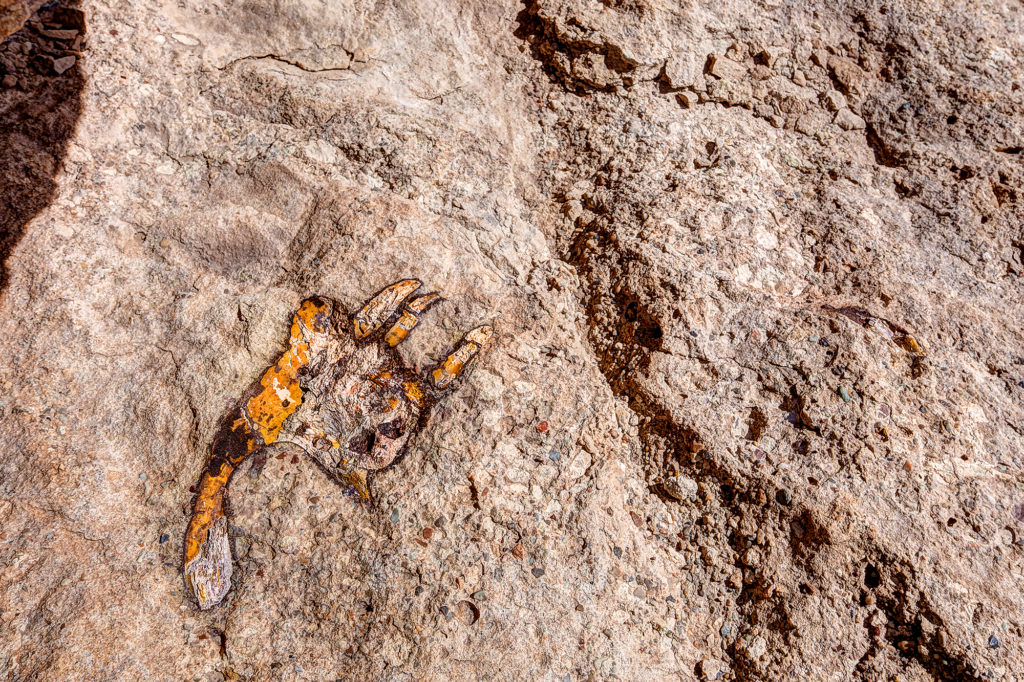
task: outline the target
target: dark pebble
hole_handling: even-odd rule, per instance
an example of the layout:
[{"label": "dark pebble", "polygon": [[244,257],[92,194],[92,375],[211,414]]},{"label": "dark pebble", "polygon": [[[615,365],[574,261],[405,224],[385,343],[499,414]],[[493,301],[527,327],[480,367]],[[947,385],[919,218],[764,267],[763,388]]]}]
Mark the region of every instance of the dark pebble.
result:
[{"label": "dark pebble", "polygon": [[539,578],[545,574],[545,570],[540,568],[533,568],[532,571],[533,575],[537,578]]},{"label": "dark pebble", "polygon": [[999,647],[999,641],[996,636],[992,635],[988,641],[989,646],[994,649]]},{"label": "dark pebble", "polygon": [[159,538],[159,543],[162,544],[166,543],[169,539],[169,535],[167,534],[161,534]]},{"label": "dark pebble", "polygon": [[783,488],[778,491],[776,495],[776,501],[783,505],[787,506],[791,504],[792,500],[792,494],[788,490]]},{"label": "dark pebble", "polygon": [[558,462],[561,458],[561,453],[556,450],[551,450],[548,454],[549,459],[554,462]]},{"label": "dark pebble", "polygon": [[618,546],[614,546],[613,549],[613,553],[616,557],[617,558],[621,558],[622,554],[622,548]]}]

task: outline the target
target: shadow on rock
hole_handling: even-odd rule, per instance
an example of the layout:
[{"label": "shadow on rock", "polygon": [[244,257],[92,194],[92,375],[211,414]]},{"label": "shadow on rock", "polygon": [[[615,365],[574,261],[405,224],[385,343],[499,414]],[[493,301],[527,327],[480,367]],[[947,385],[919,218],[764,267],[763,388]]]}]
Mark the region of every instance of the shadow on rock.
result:
[{"label": "shadow on rock", "polygon": [[46,3],[34,14],[23,27],[0,43],[0,295],[8,285],[7,259],[21,238],[28,223],[53,200],[56,190],[55,178],[81,111],[81,94],[84,84],[81,63],[85,34],[85,16],[77,7],[77,1],[62,3]]}]

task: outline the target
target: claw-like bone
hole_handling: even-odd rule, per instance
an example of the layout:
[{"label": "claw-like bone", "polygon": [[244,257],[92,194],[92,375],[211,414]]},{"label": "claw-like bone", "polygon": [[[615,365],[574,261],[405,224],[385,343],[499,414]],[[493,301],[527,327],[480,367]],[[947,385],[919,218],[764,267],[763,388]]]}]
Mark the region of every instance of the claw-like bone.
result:
[{"label": "claw-like bone", "polygon": [[433,292],[412,299],[407,305],[407,308],[415,314],[419,315],[426,311],[431,306],[441,299],[440,294]]},{"label": "claw-like bone", "polygon": [[422,284],[417,280],[402,280],[386,287],[369,301],[354,317],[354,334],[357,341],[365,338],[379,329],[398,310],[405,299]]},{"label": "claw-like bone", "polygon": [[394,325],[390,328],[385,337],[385,340],[389,346],[395,346],[403,341],[411,330],[415,327],[418,322],[418,316],[407,310],[401,313],[401,315]]},{"label": "claw-like bone", "polygon": [[418,322],[419,316],[441,297],[436,293],[430,293],[413,299],[409,302],[396,323],[390,328],[385,337],[385,341],[392,347],[402,342]]},{"label": "claw-like bone", "polygon": [[466,334],[461,344],[431,373],[435,387],[442,390],[448,388],[454,380],[460,376],[467,364],[474,358],[493,335],[493,330],[491,326],[486,325],[475,328]]}]

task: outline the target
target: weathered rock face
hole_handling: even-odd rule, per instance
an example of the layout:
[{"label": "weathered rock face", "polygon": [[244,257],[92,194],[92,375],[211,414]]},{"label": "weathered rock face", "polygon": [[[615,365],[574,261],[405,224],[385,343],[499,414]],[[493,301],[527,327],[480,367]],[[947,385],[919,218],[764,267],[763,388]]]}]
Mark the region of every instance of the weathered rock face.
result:
[{"label": "weathered rock face", "polygon": [[[0,669],[11,679],[611,679],[1016,679],[1024,665],[1024,430],[1024,212],[1024,14],[1001,3],[681,3],[621,2],[435,3],[105,3],[84,4],[90,34],[67,99],[41,99],[20,79],[2,92],[5,184],[16,160],[53,188],[5,192],[0,439]],[[285,344],[289,315],[306,295],[323,294],[354,308],[386,283],[412,276],[447,295],[402,347],[409,364],[426,367],[473,325],[494,321],[496,336],[471,373],[394,465],[371,479],[372,504],[357,503],[309,461],[275,449],[235,474],[230,493],[235,587],[217,609],[199,612],[185,597],[179,565],[192,494],[220,417]],[[27,127],[53,112],[78,123],[65,145]]]},{"label": "weathered rock face", "polygon": [[19,30],[26,22],[35,10],[45,3],[41,0],[33,0],[29,2],[22,0],[0,0],[0,41]]}]

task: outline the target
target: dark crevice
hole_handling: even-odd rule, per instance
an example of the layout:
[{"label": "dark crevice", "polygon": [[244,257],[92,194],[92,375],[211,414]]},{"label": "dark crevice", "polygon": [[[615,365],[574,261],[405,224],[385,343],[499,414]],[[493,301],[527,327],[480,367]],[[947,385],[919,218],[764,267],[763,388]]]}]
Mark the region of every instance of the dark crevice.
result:
[{"label": "dark crevice", "polygon": [[[303,65],[299,62],[281,55],[270,53],[260,55],[253,55],[241,57],[232,60],[218,70],[226,70],[238,63],[246,61],[253,61],[268,60],[291,66],[307,73],[326,73],[350,71],[350,67],[316,68],[311,68]],[[351,60],[351,53],[349,53],[350,58]]]},{"label": "dark crevice", "polygon": [[[586,307],[592,330],[591,341],[601,369],[615,395],[625,398],[630,409],[640,416],[639,438],[643,453],[644,464],[658,472],[682,472],[712,492],[730,517],[756,516],[759,525],[789,528],[794,555],[807,565],[822,545],[829,541],[827,533],[815,519],[812,511],[791,504],[791,495],[766,480],[738,478],[707,446],[699,433],[672,414],[666,406],[648,396],[634,378],[649,362],[651,351],[661,349],[662,328],[643,304],[640,296],[623,285],[616,294],[600,293],[596,288],[587,292]],[[784,635],[796,629],[784,600],[771,592],[769,579],[761,569],[744,566],[741,557],[756,544],[752,539],[724,528],[720,529],[723,544],[727,544],[736,558],[734,570],[747,571],[736,600],[737,607],[748,611],[748,620],[763,622],[767,629]],[[611,234],[596,223],[584,227],[564,257],[577,268],[589,288],[596,287],[597,269],[609,265],[608,258],[615,248]],[[761,679],[748,664],[735,639],[725,647],[735,680]],[[661,484],[655,483],[649,489],[667,503],[679,503]],[[610,265],[613,280],[621,282],[625,279],[617,264]],[[610,308],[618,314],[615,320],[606,319]],[[598,310],[604,304],[605,316]],[[755,414],[753,429],[759,421]]]},{"label": "dark crevice", "polygon": [[880,583],[880,576],[876,567],[873,564],[869,563],[865,565],[864,574],[864,583],[867,588],[872,589],[877,588]]},{"label": "dark crevice", "polygon": [[[552,83],[578,95],[583,95],[592,92],[615,92],[617,86],[629,87],[633,84],[631,74],[638,65],[626,56],[618,46],[607,42],[598,42],[583,38],[575,38],[560,32],[555,22],[542,15],[537,0],[523,0],[524,7],[517,16],[517,27],[513,35],[529,45],[531,56],[540,64]],[[570,20],[568,28],[573,29],[581,36],[593,33],[588,29]]]},{"label": "dark crevice", "polygon": [[876,163],[883,166],[893,168],[904,168],[906,164],[903,156],[892,149],[880,135],[873,124],[871,122],[867,122],[865,131],[866,135],[866,141],[873,152]]},{"label": "dark crevice", "polygon": [[978,682],[982,679],[973,665],[959,656],[953,655],[944,644],[947,638],[942,635],[945,628],[943,620],[928,605],[926,596],[914,586],[918,583],[913,566],[890,556],[876,556],[873,561],[865,565],[864,584],[876,597],[878,608],[885,614],[887,622],[884,627],[868,626],[874,644],[863,656],[857,666],[858,673],[863,677],[872,677],[868,668],[870,661],[881,653],[881,644],[883,640],[893,647],[901,659],[916,662],[936,680]]},{"label": "dark crevice", "polygon": [[[48,4],[38,11],[27,24],[0,44],[0,177],[4,178],[0,186],[0,296],[5,292],[9,282],[7,263],[9,257],[22,238],[27,224],[53,201],[57,190],[56,178],[81,112],[81,95],[84,85],[80,51],[85,32],[84,14],[77,9],[77,0],[61,4]],[[56,32],[43,28],[44,24],[79,32],[75,39],[50,37]]]}]

